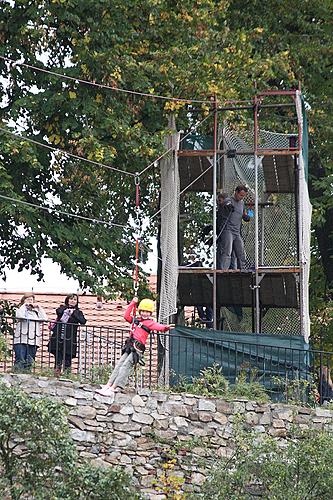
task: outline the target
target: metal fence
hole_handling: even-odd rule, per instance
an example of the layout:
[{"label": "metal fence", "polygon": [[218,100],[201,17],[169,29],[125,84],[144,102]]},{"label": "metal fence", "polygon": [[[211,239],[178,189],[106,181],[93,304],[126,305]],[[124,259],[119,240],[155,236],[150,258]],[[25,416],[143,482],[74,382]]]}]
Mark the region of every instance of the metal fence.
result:
[{"label": "metal fence", "polygon": [[[315,387],[319,390],[320,402],[333,398],[333,390],[331,386],[330,371],[333,367],[333,352],[264,345],[234,340],[223,340],[223,333],[217,338],[209,338],[203,335],[200,339],[180,336],[176,331],[165,334],[151,335],[147,342],[145,356],[145,366],[138,367],[130,383],[149,388],[159,386],[176,385],[185,381],[190,384],[195,377],[200,377],[203,370],[214,365],[220,367],[223,375],[231,384],[235,384],[241,373],[249,380],[255,380],[264,386],[273,399],[285,400],[306,398],[309,391]],[[129,331],[109,326],[81,326],[66,324],[67,331],[61,339],[62,324],[59,324],[59,333],[50,349],[50,340],[52,333],[49,329],[49,324],[32,321],[27,322],[17,321],[12,318],[1,318],[1,328],[6,348],[0,349],[0,371],[31,371],[37,374],[51,375],[60,373],[53,372],[58,368],[82,379],[99,382],[106,377],[121,355],[121,350]],[[30,344],[36,352],[26,364],[18,362],[25,358],[16,346]],[[162,363],[166,355],[170,362]],[[66,355],[71,362],[66,366]],[[169,346],[167,351],[164,346]]]}]

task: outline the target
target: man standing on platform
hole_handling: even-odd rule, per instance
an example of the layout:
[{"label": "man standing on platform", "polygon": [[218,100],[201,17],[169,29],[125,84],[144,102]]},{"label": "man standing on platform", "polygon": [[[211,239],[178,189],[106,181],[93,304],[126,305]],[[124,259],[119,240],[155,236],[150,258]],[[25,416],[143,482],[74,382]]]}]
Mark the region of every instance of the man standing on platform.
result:
[{"label": "man standing on platform", "polygon": [[244,185],[240,185],[235,188],[234,195],[225,199],[223,204],[219,205],[217,216],[217,229],[218,241],[217,264],[217,268],[226,270],[230,269],[232,254],[233,250],[234,252],[240,269],[245,269],[246,259],[244,247],[244,243],[241,236],[241,224],[243,219],[247,223],[253,216],[253,211],[246,212],[243,201],[248,192],[248,188]]}]

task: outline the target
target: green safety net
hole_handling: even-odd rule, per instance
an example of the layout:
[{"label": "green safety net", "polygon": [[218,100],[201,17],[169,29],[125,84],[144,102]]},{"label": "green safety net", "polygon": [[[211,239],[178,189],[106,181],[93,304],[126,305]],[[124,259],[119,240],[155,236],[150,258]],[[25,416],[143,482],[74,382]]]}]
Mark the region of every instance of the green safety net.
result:
[{"label": "green safety net", "polygon": [[302,378],[307,380],[311,379],[310,366],[309,346],[304,341],[303,336],[297,336],[242,333],[216,331],[177,326],[172,332],[170,339],[170,354],[171,384],[177,384],[179,380],[185,378],[189,381],[200,374],[201,370],[215,364],[221,365],[223,375],[228,379],[230,383],[234,383],[237,376],[241,371],[245,371],[250,377],[254,370],[259,381],[267,387],[274,388],[278,379],[289,379]]},{"label": "green safety net", "polygon": [[212,136],[204,135],[193,133],[194,134],[189,134],[182,142],[182,149],[185,150],[208,150],[213,149],[214,143],[213,138]]}]

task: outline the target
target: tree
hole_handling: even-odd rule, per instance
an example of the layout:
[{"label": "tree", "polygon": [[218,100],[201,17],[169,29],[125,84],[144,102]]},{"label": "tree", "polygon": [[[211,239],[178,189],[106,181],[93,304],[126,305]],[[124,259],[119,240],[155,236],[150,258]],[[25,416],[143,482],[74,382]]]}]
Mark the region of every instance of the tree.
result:
[{"label": "tree", "polygon": [[201,498],[206,499],[217,499],[226,498],[234,500],[245,500],[256,497],[268,498],[274,500],[296,500],[321,498],[329,500],[332,496],[333,478],[333,470],[331,456],[333,449],[333,441],[332,436],[329,432],[310,430],[301,432],[294,430],[284,446],[279,445],[277,441],[270,437],[266,437],[259,440],[257,435],[241,432],[237,435],[234,455],[230,458],[224,458],[215,465],[203,487]]},{"label": "tree", "polygon": [[[177,2],[148,0],[124,2],[85,0],[55,0],[36,3],[19,0],[15,3],[5,2],[1,13],[2,55],[77,78],[141,92],[206,99],[214,92],[229,98],[248,97],[254,75],[259,81],[267,78],[266,65],[271,66],[270,58],[257,57],[255,53],[249,58],[253,41],[243,29],[231,29],[228,25],[228,3],[210,0]],[[31,143],[2,134],[1,194],[49,207],[55,199],[63,211],[118,223],[127,227],[108,227],[70,218],[62,214],[50,213],[2,199],[1,208],[2,273],[6,265],[28,268],[41,277],[40,260],[45,254],[58,262],[64,272],[79,279],[82,285],[97,288],[107,282],[109,290],[127,291],[130,287],[134,252],[133,227],[128,222],[135,217],[133,177],[50,152]],[[25,136],[132,173],[139,172],[163,150],[163,138],[167,130],[167,113],[177,112],[179,127],[188,128],[193,120],[188,120],[190,104],[148,98],[81,84],[1,60],[0,72],[8,81],[4,86],[3,127],[21,120]],[[142,211],[149,216],[157,209],[158,179],[155,171],[150,168],[142,179]],[[279,78],[288,78],[289,64],[285,55],[277,52],[273,57]],[[153,224],[143,237],[144,244],[156,229]],[[202,115],[207,112],[207,104],[203,104]]]},{"label": "tree", "polygon": [[69,436],[69,429],[64,406],[48,398],[33,399],[23,392],[14,388],[8,388],[0,383],[0,404],[1,408],[0,421],[0,485],[4,498],[15,499],[30,497],[38,499],[66,500],[91,498],[92,499],[113,498],[117,500],[131,498],[136,499],[140,496],[133,490],[129,477],[122,471],[111,467],[106,470],[86,464],[78,465],[78,455]]},{"label": "tree", "polygon": [[[220,100],[249,98],[254,94],[253,81],[260,89],[296,86],[299,78],[312,111],[316,146],[324,164],[322,172],[329,173],[328,159],[330,148],[325,126],[329,117],[326,105],[319,103],[331,97],[330,77],[330,1],[294,2],[292,10],[287,0],[266,2],[264,14],[258,1],[251,2],[202,0],[198,1],[132,0],[126,2],[105,0],[44,0],[38,3],[22,0],[13,3],[7,0],[1,10],[2,55],[69,76],[70,80],[0,60],[0,74],[6,79],[2,112],[4,129],[20,121],[26,136],[83,157],[102,162],[132,174],[140,171],[163,151],[163,139],[167,131],[167,115],[172,112],[177,114],[178,127],[187,130],[209,110],[210,102],[192,103],[155,99],[77,83],[76,78],[143,93],[207,100],[214,92]],[[3,273],[6,265],[30,269],[41,277],[40,260],[45,254],[58,262],[65,273],[79,279],[82,285],[97,290],[102,286],[110,291],[129,291],[134,253],[133,219],[136,215],[134,177],[51,152],[33,144],[2,133],[2,151],[0,169],[0,194],[47,206],[60,202],[63,211],[117,223],[126,227],[111,227],[71,218],[63,214],[50,213],[2,199],[0,205],[2,253],[0,269]],[[158,174],[152,166],[141,178],[141,204],[143,216],[150,217],[158,208]],[[317,197],[323,224],[327,223],[322,192],[327,183],[323,176]],[[148,245],[150,234],[156,234],[155,218],[143,235],[143,244]],[[327,246],[324,241],[320,247],[321,254]]]}]

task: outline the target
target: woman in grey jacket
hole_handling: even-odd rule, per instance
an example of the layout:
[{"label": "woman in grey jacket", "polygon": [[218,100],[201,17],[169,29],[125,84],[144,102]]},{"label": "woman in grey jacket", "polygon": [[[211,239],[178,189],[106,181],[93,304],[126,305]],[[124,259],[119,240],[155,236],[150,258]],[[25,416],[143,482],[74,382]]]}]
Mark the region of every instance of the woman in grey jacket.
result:
[{"label": "woman in grey jacket", "polygon": [[39,305],[35,303],[35,297],[33,293],[25,293],[21,299],[19,306],[16,310],[16,317],[17,321],[14,334],[13,346],[15,355],[14,368],[16,370],[22,370],[20,369],[30,370],[35,358],[37,350],[41,342],[42,328],[41,330],[42,322],[47,322],[47,317],[43,308]]}]

